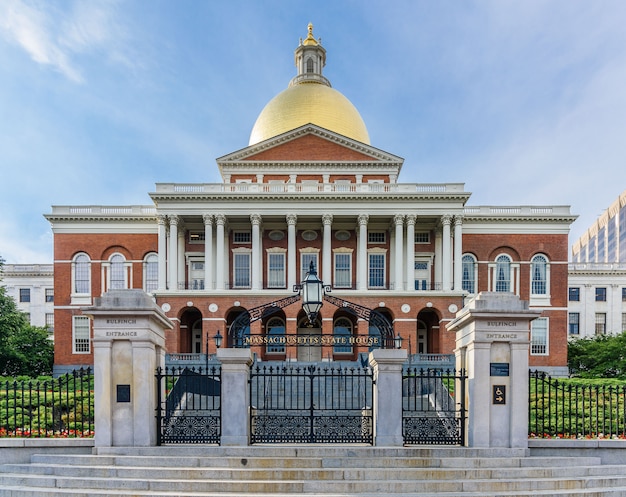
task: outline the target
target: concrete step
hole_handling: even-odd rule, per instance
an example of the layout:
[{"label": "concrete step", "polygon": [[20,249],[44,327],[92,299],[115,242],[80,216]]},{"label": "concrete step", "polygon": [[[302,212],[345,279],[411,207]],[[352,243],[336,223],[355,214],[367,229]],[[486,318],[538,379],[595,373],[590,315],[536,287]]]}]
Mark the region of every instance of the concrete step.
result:
[{"label": "concrete step", "polygon": [[0,497],[95,496],[102,495],[240,497],[247,496],[280,497],[293,494],[313,497],[390,496],[394,497],[457,496],[580,496],[593,497],[626,495],[626,466],[601,465],[597,457],[528,457],[528,451],[519,449],[475,449],[439,447],[384,448],[364,446],[260,446],[235,448],[211,446],[178,446],[141,448],[97,448],[92,455],[34,455],[30,464],[7,464],[0,466]]}]

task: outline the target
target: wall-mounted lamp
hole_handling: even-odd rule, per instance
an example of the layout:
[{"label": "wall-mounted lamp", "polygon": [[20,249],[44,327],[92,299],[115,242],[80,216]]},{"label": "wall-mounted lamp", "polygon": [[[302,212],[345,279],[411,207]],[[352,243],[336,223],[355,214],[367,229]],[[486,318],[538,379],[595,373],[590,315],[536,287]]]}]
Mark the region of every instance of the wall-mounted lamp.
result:
[{"label": "wall-mounted lamp", "polygon": [[218,349],[221,347],[223,338],[219,330],[218,330],[216,334],[213,338],[217,349]]}]

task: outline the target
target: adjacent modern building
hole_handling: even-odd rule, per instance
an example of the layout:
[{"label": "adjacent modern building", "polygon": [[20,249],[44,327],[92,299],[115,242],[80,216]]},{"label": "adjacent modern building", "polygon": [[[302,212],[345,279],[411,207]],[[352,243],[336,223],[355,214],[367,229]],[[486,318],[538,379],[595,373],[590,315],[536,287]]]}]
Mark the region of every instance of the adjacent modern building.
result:
[{"label": "adjacent modern building", "polygon": [[52,335],[54,328],[54,297],[53,264],[6,264],[1,267],[0,284],[6,288],[7,295],[13,298],[19,310],[27,314],[30,324],[39,327],[47,327]]},{"label": "adjacent modern building", "polygon": [[[542,313],[532,324],[530,367],[564,373],[567,363],[568,232],[574,217],[567,206],[473,205],[463,183],[401,183],[402,157],[373,145],[359,110],[322,75],[327,53],[309,26],[308,36],[295,49],[296,76],[260,113],[246,146],[216,159],[222,183],[159,183],[149,194],[149,205],[55,205],[47,216],[54,234],[55,314],[55,372],[60,372],[93,363],[92,326],[81,310],[110,289],[138,288],[150,293],[175,326],[166,336],[167,353],[180,362],[215,352],[214,336],[224,336],[224,348],[243,345],[232,324],[244,313],[251,313],[243,334],[259,360],[302,361],[353,360],[379,344],[380,330],[369,319],[370,312],[384,316],[411,357],[431,359],[453,353],[455,336],[445,328],[469,298],[482,291],[514,293]],[[284,303],[312,267],[326,287],[326,293],[354,306],[326,301],[313,323],[309,321],[300,303]]]},{"label": "adjacent modern building", "polygon": [[626,330],[626,190],[611,205],[572,246],[572,262],[569,267],[568,326],[570,338],[581,338],[607,334],[619,334]]}]

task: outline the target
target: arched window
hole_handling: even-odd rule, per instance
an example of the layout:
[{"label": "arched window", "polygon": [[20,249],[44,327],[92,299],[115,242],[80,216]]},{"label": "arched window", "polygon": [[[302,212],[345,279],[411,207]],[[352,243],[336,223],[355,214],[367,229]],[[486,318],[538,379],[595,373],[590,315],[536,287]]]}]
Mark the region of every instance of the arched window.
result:
[{"label": "arched window", "polygon": [[306,72],[309,73],[313,73],[314,71],[314,62],[312,58],[308,58],[306,62]]},{"label": "arched window", "polygon": [[273,318],[266,324],[268,343],[266,349],[266,353],[278,353],[285,354],[285,322],[280,318]]},{"label": "arched window", "polygon": [[158,257],[156,253],[150,253],[145,257],[144,262],[144,290],[148,293],[155,292],[158,288]]},{"label": "arched window", "polygon": [[497,292],[511,292],[511,260],[509,256],[505,255],[499,255],[496,260],[495,290]]},{"label": "arched window", "polygon": [[531,295],[546,295],[548,286],[548,259],[543,255],[535,255],[531,261]]},{"label": "arched window", "polygon": [[336,354],[349,354],[353,352],[353,346],[349,339],[352,335],[352,322],[346,318],[340,318],[335,321],[333,334],[334,338],[333,352]]},{"label": "arched window", "polygon": [[109,270],[109,290],[118,289],[126,289],[125,264],[125,257],[118,253],[111,256],[109,260],[110,267]]},{"label": "arched window", "polygon": [[471,294],[476,293],[476,270],[477,268],[476,259],[473,255],[465,254],[462,258],[462,289],[467,292]]},{"label": "arched window", "polygon": [[78,294],[85,294],[87,295],[91,293],[90,286],[90,274],[91,264],[89,256],[84,253],[82,253],[75,256],[73,263],[73,293]]}]

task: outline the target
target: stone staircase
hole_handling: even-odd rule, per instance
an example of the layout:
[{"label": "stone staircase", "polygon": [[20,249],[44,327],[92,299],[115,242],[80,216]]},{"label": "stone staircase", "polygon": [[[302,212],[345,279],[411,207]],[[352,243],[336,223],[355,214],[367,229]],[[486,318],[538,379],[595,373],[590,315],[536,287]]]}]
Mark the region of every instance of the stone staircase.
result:
[{"label": "stone staircase", "polygon": [[626,496],[626,466],[602,465],[597,457],[529,457],[524,449],[481,449],[450,447],[416,447],[392,448],[361,446],[279,446],[227,447],[189,445],[145,448],[96,448],[91,455],[33,455],[29,464],[7,464],[0,466],[0,497],[19,497],[71,496],[76,497],[120,496],[188,496],[223,497],[246,496],[279,497],[302,495],[311,497],[386,496],[394,497],[519,496]]}]

